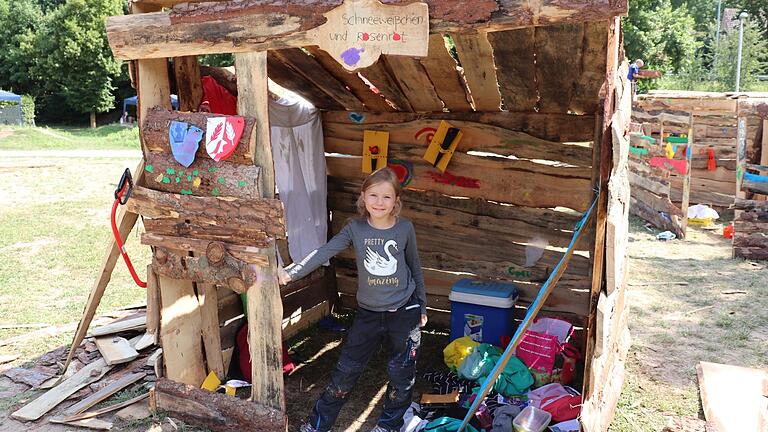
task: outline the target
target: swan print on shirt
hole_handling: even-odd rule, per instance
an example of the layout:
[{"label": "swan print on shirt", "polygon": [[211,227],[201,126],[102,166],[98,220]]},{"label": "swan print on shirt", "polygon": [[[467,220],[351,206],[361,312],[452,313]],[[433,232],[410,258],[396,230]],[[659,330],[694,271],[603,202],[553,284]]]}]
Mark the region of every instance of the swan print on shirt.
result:
[{"label": "swan print on shirt", "polygon": [[[397,243],[393,240],[389,240],[384,245],[384,251],[386,255],[386,258],[377,252],[372,250],[370,246],[366,247],[366,256],[364,262],[364,266],[369,273],[375,276],[392,276],[397,270],[397,260],[390,251],[390,247],[396,253],[398,250]],[[366,239],[366,245],[369,241],[381,240],[379,239]]]}]

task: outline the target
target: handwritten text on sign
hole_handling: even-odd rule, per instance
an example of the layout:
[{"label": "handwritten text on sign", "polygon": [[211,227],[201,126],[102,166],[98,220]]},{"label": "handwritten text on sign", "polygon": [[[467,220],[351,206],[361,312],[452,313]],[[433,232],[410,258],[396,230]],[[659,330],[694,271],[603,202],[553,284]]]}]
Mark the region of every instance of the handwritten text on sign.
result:
[{"label": "handwritten text on sign", "polygon": [[423,57],[427,55],[428,48],[429,26],[428,6],[423,3],[415,3],[405,6],[384,6],[377,0],[346,0],[344,4],[325,15],[328,21],[317,29],[315,37],[320,48],[326,51],[348,70],[354,70],[372,65],[381,54],[387,54]]}]

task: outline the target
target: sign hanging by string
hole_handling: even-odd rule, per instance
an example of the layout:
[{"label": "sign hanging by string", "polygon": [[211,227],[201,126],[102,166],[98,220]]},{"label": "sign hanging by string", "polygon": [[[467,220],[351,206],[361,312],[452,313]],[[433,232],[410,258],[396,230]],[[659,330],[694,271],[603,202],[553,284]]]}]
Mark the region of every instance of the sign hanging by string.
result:
[{"label": "sign hanging by string", "polygon": [[326,13],[327,22],[313,31],[313,36],[320,48],[327,52],[347,69],[351,71],[369,66],[375,63],[381,54],[387,54],[420,57],[427,57],[429,32],[429,15],[427,3],[414,3],[404,6],[396,6],[384,5],[377,0],[346,0],[341,6]]}]

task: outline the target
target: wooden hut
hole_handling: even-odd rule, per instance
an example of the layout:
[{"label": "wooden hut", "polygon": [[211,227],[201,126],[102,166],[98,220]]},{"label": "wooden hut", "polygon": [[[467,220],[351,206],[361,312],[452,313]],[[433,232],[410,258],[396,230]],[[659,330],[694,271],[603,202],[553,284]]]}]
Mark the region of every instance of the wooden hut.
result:
[{"label": "wooden hut", "polygon": [[[639,123],[644,135],[658,141],[650,146],[663,153],[664,144],[670,135],[688,135],[688,145],[692,146],[691,161],[688,172],[671,169],[656,174],[648,167],[632,166],[633,205],[632,211],[661,228],[683,233],[684,227],[674,221],[675,215],[685,219],[686,204],[706,204],[722,210],[732,208],[749,211],[744,213],[737,211],[735,217],[734,256],[766,260],[768,244],[761,240],[760,231],[764,232],[764,217],[755,214],[761,203],[748,204],[743,199],[751,198],[764,202],[765,182],[748,180],[745,188],[739,173],[746,172],[764,176],[766,171],[744,167],[768,164],[766,116],[768,112],[768,93],[729,93],[678,91],[652,91],[646,95],[639,95],[633,107],[633,121]],[[647,147],[637,134],[631,138],[639,144],[630,150],[634,158],[639,159],[640,147]],[[686,145],[677,146],[673,159],[683,160]],[[672,217],[668,219],[658,216],[662,211]]]},{"label": "wooden hut", "polygon": [[[167,406],[183,397],[187,403],[173,405],[213,429],[252,430],[282,430],[285,417],[280,340],[328,314],[330,304],[355,305],[354,255],[342,253],[332,269],[280,289],[275,278],[275,245],[284,235],[282,208],[274,197],[275,174],[271,157],[267,77],[304,97],[322,111],[332,233],[350,213],[363,174],[362,166],[364,131],[388,131],[388,159],[407,173],[403,215],[415,221],[432,322],[446,323],[450,313],[449,290],[460,277],[513,281],[521,288],[520,317],[567,248],[576,222],[596,199],[594,214],[565,271],[541,313],[567,318],[579,328],[575,343],[583,349],[584,430],[607,430],[620,392],[629,340],[625,291],[628,197],[627,162],[631,91],[626,84],[619,16],[627,13],[627,0],[523,1],[519,2],[430,0],[423,3],[389,0],[384,7],[368,0],[323,0],[183,2],[174,0],[134,0],[129,15],[107,20],[108,39],[117,59],[130,60],[137,91],[144,157],[143,180],[128,203],[128,211],[143,216],[147,232],[141,240],[154,248],[152,271],[159,276],[147,291],[150,315],[162,342],[166,377],[186,388],[162,380],[156,387],[156,404]],[[203,127],[210,115],[195,112],[200,101],[200,74],[197,55],[234,52],[236,76],[228,78],[237,94],[238,114],[245,118],[245,131],[232,157],[213,166],[199,157],[195,175],[202,177],[200,188],[189,194],[177,167],[167,182],[163,173],[170,168],[168,128],[172,119]],[[428,33],[408,33],[422,45],[418,55],[395,55],[393,49],[353,73],[318,39],[343,37],[338,27],[351,24],[349,11],[341,24],[332,22],[340,7],[375,8],[377,14],[405,5],[428,9]],[[229,327],[239,312],[234,292],[246,292],[253,376],[252,401],[230,413],[227,402],[196,404],[199,384],[209,370],[222,370],[233,335]],[[424,151],[443,119],[464,133],[444,172],[423,160]],[[526,264],[526,245],[544,244],[542,257]],[[174,80],[182,111],[169,112],[168,99]],[[213,184],[247,183],[248,187],[214,188]],[[213,167],[224,179],[207,175]]]}]

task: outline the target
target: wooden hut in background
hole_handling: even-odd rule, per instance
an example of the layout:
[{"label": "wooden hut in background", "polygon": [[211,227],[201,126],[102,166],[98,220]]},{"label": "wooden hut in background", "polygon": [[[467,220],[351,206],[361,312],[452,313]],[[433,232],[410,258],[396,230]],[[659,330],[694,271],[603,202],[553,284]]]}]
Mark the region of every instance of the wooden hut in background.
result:
[{"label": "wooden hut in background", "polygon": [[[625,294],[628,197],[627,165],[631,94],[625,80],[619,16],[627,13],[627,0],[523,1],[518,2],[430,0],[427,57],[384,55],[371,65],[350,74],[335,58],[317,47],[317,28],[325,23],[324,14],[341,5],[342,0],[224,1],[202,3],[171,0],[133,0],[130,15],[108,19],[107,34],[116,58],[130,61],[139,100],[144,179],[129,203],[129,211],[143,216],[147,231],[142,240],[154,248],[152,271],[159,276],[148,292],[149,314],[162,343],[166,378],[190,386],[182,388],[161,379],[154,398],[159,406],[184,397],[189,417],[216,429],[224,417],[235,430],[277,430],[284,428],[285,414],[280,350],[281,339],[329,314],[330,305],[354,306],[354,255],[341,254],[334,269],[280,288],[275,277],[275,243],[284,236],[281,207],[275,197],[267,108],[267,77],[300,95],[322,110],[332,233],[353,210],[352,204],[364,174],[360,169],[364,130],[389,131],[389,158],[406,162],[411,178],[404,195],[404,213],[416,226],[432,322],[448,323],[450,286],[465,273],[478,278],[514,281],[521,289],[520,316],[567,247],[575,224],[596,198],[596,213],[543,313],[569,318],[579,329],[575,343],[585,351],[582,422],[586,431],[607,430],[621,389],[629,340]],[[190,196],[155,178],[170,163],[166,129],[172,119],[204,126],[208,114],[193,113],[200,101],[199,75],[217,71],[201,70],[197,55],[234,52],[236,75],[229,80],[237,94],[238,113],[246,118],[246,131],[234,155],[217,166],[228,175],[224,183],[243,180],[255,186],[212,194],[210,187]],[[226,368],[226,350],[233,345],[231,326],[240,313],[235,292],[247,292],[253,378],[252,401],[230,413],[227,402],[195,405],[196,391],[208,371]],[[421,158],[427,145],[424,131],[436,128],[443,119],[460,128],[464,135],[444,174]],[[535,240],[547,243],[537,263],[525,268],[525,246]],[[181,111],[172,113],[168,104],[172,80],[176,85]],[[389,0],[386,5],[407,5],[415,2]],[[448,50],[446,40],[455,45],[455,54]]]}]

